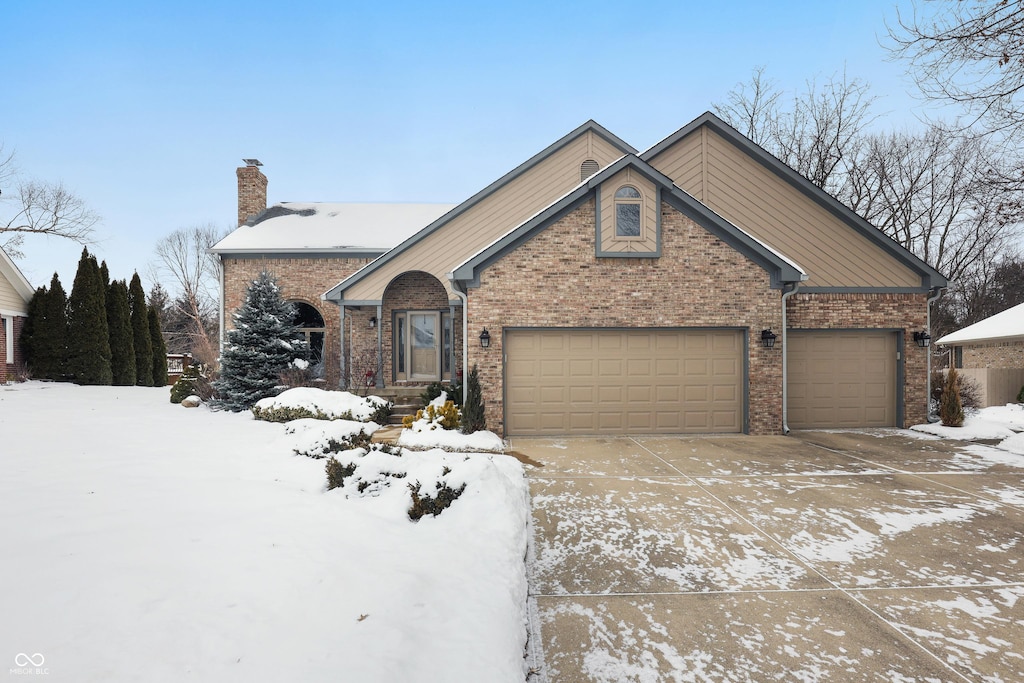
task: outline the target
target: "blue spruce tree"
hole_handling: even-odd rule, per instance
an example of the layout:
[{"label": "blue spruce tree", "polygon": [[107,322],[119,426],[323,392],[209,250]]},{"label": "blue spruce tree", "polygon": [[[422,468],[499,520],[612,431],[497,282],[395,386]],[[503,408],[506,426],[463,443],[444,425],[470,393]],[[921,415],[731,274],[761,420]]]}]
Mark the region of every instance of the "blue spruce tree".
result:
[{"label": "blue spruce tree", "polygon": [[221,358],[220,378],[213,385],[219,395],[216,405],[235,412],[251,408],[258,400],[275,395],[279,392],[280,374],[297,358],[305,358],[307,354],[305,338],[299,328],[293,324],[294,306],[282,299],[280,289],[272,277],[264,271],[249,287],[243,304],[234,316],[234,329],[227,332],[225,345]]}]

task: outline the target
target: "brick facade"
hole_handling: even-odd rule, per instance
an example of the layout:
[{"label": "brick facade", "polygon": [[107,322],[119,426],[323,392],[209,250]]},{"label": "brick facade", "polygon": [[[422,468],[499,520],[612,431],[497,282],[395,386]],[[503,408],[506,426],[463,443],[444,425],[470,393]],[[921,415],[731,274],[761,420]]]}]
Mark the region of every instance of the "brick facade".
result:
[{"label": "brick facade", "polygon": [[923,293],[798,293],[787,301],[787,324],[790,329],[882,329],[903,330],[903,346],[900,351],[904,369],[903,401],[904,405],[904,427],[926,422],[927,364],[927,350],[917,346],[913,340],[913,332],[925,329],[927,322],[927,295]]},{"label": "brick facade", "polygon": [[770,289],[770,274],[666,204],[662,205],[662,256],[658,258],[596,258],[595,253],[595,212],[592,198],[487,268],[481,275],[481,287],[469,290],[469,333],[472,337],[485,327],[491,332],[492,344],[488,350],[471,343],[469,363],[478,365],[485,402],[488,429],[504,433],[502,329],[520,327],[744,327],[749,329],[749,432],[756,434],[781,433],[781,349],[766,349],[754,340],[763,328],[781,328],[781,291]]},{"label": "brick facade", "polygon": [[971,343],[962,345],[962,368],[1024,368],[1024,340],[1017,340],[982,342]]},{"label": "brick facade", "polygon": [[[249,285],[264,269],[275,277],[286,300],[304,302],[314,307],[324,319],[325,327],[324,352],[325,378],[329,387],[337,387],[340,383],[340,343],[339,339],[340,311],[335,304],[320,300],[319,296],[370,261],[366,258],[239,258],[225,257],[223,261],[224,269],[224,283],[225,329],[233,329],[233,314],[242,304]],[[367,327],[370,315],[366,315],[364,323]],[[347,327],[352,325],[352,321],[347,321]]]}]

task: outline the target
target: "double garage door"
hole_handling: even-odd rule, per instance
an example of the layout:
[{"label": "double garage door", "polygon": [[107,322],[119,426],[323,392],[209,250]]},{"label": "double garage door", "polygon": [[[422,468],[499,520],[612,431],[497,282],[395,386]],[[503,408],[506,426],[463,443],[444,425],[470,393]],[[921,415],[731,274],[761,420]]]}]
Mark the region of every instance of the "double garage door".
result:
[{"label": "double garage door", "polygon": [[[624,330],[591,329],[532,329],[507,331],[505,339],[506,432],[511,435],[742,433],[745,424],[744,337],[742,330],[650,329]],[[897,339],[893,332],[866,330],[840,331],[795,331],[789,331],[789,425],[794,428],[822,428],[892,426],[896,424]]]},{"label": "double garage door", "polygon": [[506,432],[511,435],[702,433],[742,432],[744,425],[744,336],[740,330],[625,330],[557,329],[553,330],[510,330],[505,338]]}]

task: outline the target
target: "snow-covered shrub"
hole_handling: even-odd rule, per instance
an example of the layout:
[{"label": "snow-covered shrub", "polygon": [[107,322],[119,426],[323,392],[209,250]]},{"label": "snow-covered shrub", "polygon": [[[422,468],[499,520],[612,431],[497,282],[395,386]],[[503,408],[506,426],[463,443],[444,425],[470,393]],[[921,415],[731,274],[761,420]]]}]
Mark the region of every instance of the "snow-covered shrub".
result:
[{"label": "snow-covered shrub", "polygon": [[315,459],[321,459],[333,454],[358,448],[368,448],[372,435],[378,428],[378,424],[346,420],[298,419],[285,424],[285,433],[294,436],[292,447],[294,453]]},{"label": "snow-covered shrub", "polygon": [[345,463],[339,462],[334,456],[327,459],[326,470],[328,484],[327,487],[329,491],[344,486],[345,480],[354,474],[356,467],[355,463]]},{"label": "snow-covered shrub", "polygon": [[180,404],[182,400],[190,396],[198,393],[196,383],[199,377],[199,372],[197,368],[193,366],[187,366],[180,377],[171,388],[170,393],[170,402],[173,404]]},{"label": "snow-covered shrub", "polygon": [[340,419],[376,422],[380,424],[386,423],[392,407],[390,403],[384,399],[374,396],[360,397],[345,391],[331,391],[307,387],[300,387],[287,390],[276,396],[262,399],[253,406],[252,411],[257,419],[273,422],[286,422],[303,418],[330,420]]},{"label": "snow-covered shrub", "polygon": [[424,391],[420,395],[421,402],[425,408],[443,394],[454,403],[456,407],[461,407],[462,390],[461,385],[437,381],[435,381],[425,387]]},{"label": "snow-covered shrub", "polygon": [[459,498],[466,488],[466,482],[456,489],[451,488],[448,484],[441,481],[436,482],[435,487],[437,492],[433,497],[428,493],[421,493],[421,483],[417,482],[408,484],[412,497],[412,504],[408,512],[410,520],[416,521],[428,514],[435,516],[439,515],[442,511],[450,506],[453,501]]},{"label": "snow-covered shrub", "polygon": [[453,430],[458,429],[460,422],[460,411],[451,400],[447,400],[443,391],[442,395],[436,398],[423,409],[418,410],[415,416],[406,416],[403,420],[403,426],[407,429],[415,429],[419,431],[424,431],[438,429]]}]

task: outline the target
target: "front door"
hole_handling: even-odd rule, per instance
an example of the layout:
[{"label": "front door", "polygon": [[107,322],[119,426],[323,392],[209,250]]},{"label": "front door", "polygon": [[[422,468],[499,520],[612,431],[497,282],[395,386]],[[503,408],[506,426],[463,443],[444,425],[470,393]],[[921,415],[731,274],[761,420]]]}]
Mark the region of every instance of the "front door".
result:
[{"label": "front door", "polygon": [[409,336],[410,380],[438,380],[440,376],[439,313],[435,312],[408,313],[410,332]]}]

